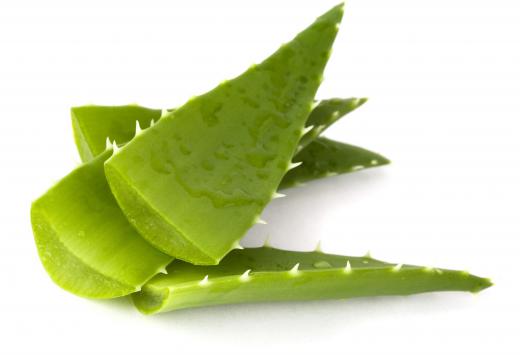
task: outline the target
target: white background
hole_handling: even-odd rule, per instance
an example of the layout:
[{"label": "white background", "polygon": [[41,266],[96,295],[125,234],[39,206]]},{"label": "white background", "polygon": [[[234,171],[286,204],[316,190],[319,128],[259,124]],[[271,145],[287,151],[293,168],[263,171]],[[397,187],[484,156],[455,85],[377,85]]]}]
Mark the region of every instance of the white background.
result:
[{"label": "white background", "polygon": [[260,245],[268,233],[274,246],[309,251],[321,239],[324,251],[357,255],[370,251],[378,259],[468,270],[476,274],[491,277],[496,285],[478,295],[450,293],[405,297],[229,306],[181,311],[147,318],[135,311],[127,301],[88,301],[66,293],[52,283],[41,266],[33,242],[29,216],[30,202],[78,164],[69,119],[69,107],[88,103],[109,104],[137,103],[160,108],[180,105],[192,95],[202,93],[266,57],[337,1],[124,1],[0,1],[0,202],[1,234],[0,261],[0,353],[66,354],[235,353],[245,353],[468,354],[518,354],[519,279],[518,264],[520,229],[520,106],[520,14],[518,1],[462,1],[350,0],[318,98],[368,96],[368,103],[329,130],[326,135],[381,152],[394,161],[388,167],[322,180],[288,192],[288,198],[276,200],[263,214],[269,225],[255,227],[245,238],[244,246]]}]

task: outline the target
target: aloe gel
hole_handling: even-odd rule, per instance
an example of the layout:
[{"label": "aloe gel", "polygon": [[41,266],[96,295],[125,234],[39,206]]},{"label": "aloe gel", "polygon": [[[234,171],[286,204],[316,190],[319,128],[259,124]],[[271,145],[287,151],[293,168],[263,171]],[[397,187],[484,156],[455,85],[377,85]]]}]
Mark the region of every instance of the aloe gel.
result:
[{"label": "aloe gel", "polygon": [[154,119],[156,122],[161,116],[161,110],[147,108],[135,105],[113,106],[105,106],[88,105],[71,108],[71,117],[75,143],[81,158],[84,162],[92,159],[105,151],[107,138],[111,142],[116,141],[120,143],[129,141],[135,134],[136,122],[142,127],[148,127]]},{"label": "aloe gel", "polygon": [[83,164],[60,181],[32,204],[31,211],[31,219],[36,244],[41,261],[51,278],[61,287],[77,295],[90,298],[112,298],[126,295],[139,290],[144,283],[170,263],[172,258],[154,248],[137,233],[124,216],[112,195],[104,175],[103,163],[110,155],[112,151],[107,151],[88,163]]}]

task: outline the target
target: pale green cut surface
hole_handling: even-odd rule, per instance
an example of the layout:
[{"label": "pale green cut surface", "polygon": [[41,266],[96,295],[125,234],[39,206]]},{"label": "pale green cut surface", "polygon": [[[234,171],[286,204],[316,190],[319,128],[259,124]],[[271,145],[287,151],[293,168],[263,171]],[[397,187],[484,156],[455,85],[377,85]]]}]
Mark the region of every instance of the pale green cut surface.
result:
[{"label": "pale green cut surface", "polygon": [[135,105],[113,106],[106,106],[88,105],[71,108],[71,116],[75,142],[82,161],[88,161],[105,151],[107,137],[112,143],[115,139],[118,143],[128,142],[135,135],[136,121],[143,127],[148,127],[153,119],[156,121],[161,117],[161,110],[147,108]]},{"label": "pale green cut surface", "polygon": [[154,248],[142,238],[128,222],[111,193],[104,175],[103,163],[112,152],[108,151],[88,163],[83,164],[60,181],[32,204],[31,213],[32,226],[40,259],[51,278],[61,287],[77,295],[90,298],[110,298],[127,295],[138,290],[150,278],[165,268],[172,258]]},{"label": "pale green cut surface", "polygon": [[141,292],[132,295],[136,307],[145,314],[150,314],[186,308],[236,303],[278,301],[332,299],[371,296],[402,295],[438,291],[462,291],[477,292],[492,285],[490,280],[474,276],[465,272],[408,265],[400,265],[383,262],[367,257],[355,257],[325,254],[321,252],[295,252],[264,247],[231,251],[217,266],[197,266],[177,260],[167,267],[168,275],[158,275],[145,284]]},{"label": "pale green cut surface", "polygon": [[251,68],[241,75],[192,100],[165,117],[124,146],[105,163],[105,172],[112,191],[126,216],[144,238],[163,252],[194,264],[216,264],[237,245],[238,241],[255,222],[275,192],[288,169],[308,116],[343,13],[341,5],[332,9],[263,62]]}]

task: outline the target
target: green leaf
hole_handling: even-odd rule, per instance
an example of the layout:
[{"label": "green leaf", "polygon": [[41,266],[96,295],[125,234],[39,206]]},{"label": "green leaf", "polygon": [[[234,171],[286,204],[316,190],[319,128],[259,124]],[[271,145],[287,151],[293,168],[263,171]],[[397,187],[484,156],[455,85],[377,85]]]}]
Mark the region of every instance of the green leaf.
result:
[{"label": "green leaf", "polygon": [[294,161],[302,162],[301,165],[287,172],[280,185],[280,189],[296,186],[308,181],[330,176],[362,170],[388,164],[391,162],[388,159],[381,155],[359,147],[331,140],[320,136],[319,138],[313,140],[310,144],[294,157]]},{"label": "green leaf", "polygon": [[235,247],[238,241],[254,223],[275,192],[282,178],[290,166],[290,161],[299,141],[335,37],[344,10],[341,4],[319,18],[313,24],[259,65],[252,67],[239,77],[223,83],[211,91],[195,98],[165,117],[124,146],[105,163],[105,170],[111,189],[123,211],[142,236],[165,253],[196,264],[217,264],[222,257]]},{"label": "green leaf", "polygon": [[[83,162],[89,160],[105,151],[107,137],[111,143],[115,140],[119,144],[127,143],[135,136],[138,124],[140,129],[148,129],[152,121],[157,122],[161,117],[162,110],[143,107],[135,105],[115,106],[86,105],[71,108],[71,116],[76,146]],[[332,124],[347,114],[353,111],[368,100],[364,98],[335,98],[319,101],[308,117],[306,127],[307,133],[300,139],[298,150],[302,149],[318,136]]]},{"label": "green leaf", "polygon": [[[284,176],[279,188],[292,187],[306,181],[347,172],[351,172],[354,167],[359,170],[360,166],[373,167],[390,163],[387,159],[375,153],[345,144],[338,143],[332,144],[330,140],[323,140],[314,144],[314,140],[333,123],[362,105],[367,99],[351,98],[345,99],[336,98],[320,101],[312,111],[307,119],[308,132],[301,138],[298,147],[298,152],[293,161],[302,162],[303,165],[291,170]],[[112,127],[109,137],[110,142],[116,140],[118,144],[126,143],[131,140],[139,129],[148,129],[153,119],[156,123],[160,118],[160,110],[154,110],[142,107],[132,106],[94,106],[90,105],[72,108],[72,118],[78,151],[86,150],[89,155],[95,156],[103,152],[100,147],[105,147],[107,137],[102,127]],[[147,116],[143,117],[143,112],[156,114],[154,118]],[[89,137],[88,141],[82,137]],[[310,144],[310,148],[305,148]]]},{"label": "green leaf", "polygon": [[31,213],[32,226],[40,259],[51,278],[61,287],[77,295],[92,298],[109,298],[121,296],[137,291],[150,278],[165,268],[172,258],[152,247],[132,228],[112,195],[104,175],[103,163],[112,153],[108,151],[88,163],[82,165],[64,178],[32,204]]},{"label": "green leaf", "polygon": [[105,151],[107,138],[112,142],[115,140],[119,143],[127,142],[135,136],[136,120],[143,127],[148,127],[153,119],[156,121],[161,117],[161,110],[151,109],[135,105],[115,106],[104,106],[89,105],[71,108],[71,116],[75,142],[82,161],[88,161]]},{"label": "green leaf", "polygon": [[347,99],[335,98],[333,99],[323,100],[318,103],[309,116],[306,123],[306,130],[308,131],[300,140],[297,151],[300,151],[314,140],[329,127],[334,123],[347,114],[353,111],[365,103],[368,99],[364,98],[349,98]]},{"label": "green leaf", "polygon": [[477,292],[491,286],[491,282],[487,279],[476,277],[465,272],[408,265],[400,265],[383,262],[367,257],[355,257],[325,254],[321,252],[295,252],[264,247],[239,250],[234,250],[225,257],[218,266],[197,266],[177,260],[167,267],[167,275],[158,275],[144,285],[141,292],[132,295],[136,307],[145,314],[150,314],[192,307],[251,302],[332,299],[370,296],[401,295],[438,291],[464,291]]}]

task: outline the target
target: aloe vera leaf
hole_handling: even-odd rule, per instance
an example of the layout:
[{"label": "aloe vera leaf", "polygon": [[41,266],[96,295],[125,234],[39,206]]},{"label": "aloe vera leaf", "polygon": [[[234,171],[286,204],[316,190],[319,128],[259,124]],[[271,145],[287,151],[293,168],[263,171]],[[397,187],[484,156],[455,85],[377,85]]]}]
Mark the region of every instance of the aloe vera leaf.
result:
[{"label": "aloe vera leaf", "polygon": [[[87,161],[104,152],[107,138],[112,142],[115,140],[120,144],[130,141],[135,135],[138,123],[140,129],[145,129],[149,127],[152,121],[157,122],[161,117],[162,110],[146,108],[135,105],[117,106],[108,106],[86,105],[71,108],[71,117],[76,146],[83,161]],[[308,131],[301,139],[298,147],[300,151],[332,124],[348,113],[353,111],[368,100],[365,98],[336,98],[319,101],[307,119],[306,127]]]},{"label": "aloe vera leaf", "polygon": [[[380,155],[361,148],[327,139],[319,139],[315,142],[316,138],[328,127],[346,114],[351,112],[367,101],[363,98],[353,98],[343,99],[336,98],[320,101],[310,114],[307,120],[307,127],[313,128],[303,136],[299,144],[300,152],[292,159],[303,164],[287,172],[280,184],[279,189],[289,188],[308,181],[334,175],[356,171],[366,168],[389,164],[389,160]],[[95,145],[88,151],[95,152],[97,146],[105,145],[106,138],[101,130],[91,129],[97,120],[105,120],[104,124],[113,127],[125,127],[125,131],[113,130],[110,139],[117,137],[117,142],[126,143],[133,137],[131,132],[135,132],[137,115],[117,115],[118,109],[125,111],[124,106],[115,107],[107,106],[83,106],[72,109],[80,113],[73,116],[73,122],[77,122],[77,127],[83,127],[83,134],[78,134],[79,137],[88,136]],[[139,120],[139,129],[147,129],[150,125],[152,120]],[[76,141],[77,147],[80,153],[83,145],[91,146],[88,140]],[[114,121],[113,124],[105,121]],[[83,124],[84,120],[89,124]]]},{"label": "aloe vera leaf", "polygon": [[108,150],[91,161],[80,166],[60,181],[32,204],[31,211],[31,219],[35,240],[40,258],[50,277],[61,287],[77,295],[90,298],[109,298],[121,296],[137,291],[149,279],[162,270],[171,262],[172,258],[154,248],[142,238],[138,234],[129,223],[112,195],[104,174],[104,161],[112,154]]},{"label": "aloe vera leaf", "polygon": [[358,171],[364,169],[385,165],[391,163],[388,159],[381,155],[365,149],[352,145],[328,139],[324,137],[319,137],[314,140],[294,157],[294,161],[302,162],[302,164],[287,172],[280,184],[280,189],[288,188],[299,185],[308,181],[330,176]]},{"label": "aloe vera leaf", "polygon": [[321,252],[297,252],[264,247],[231,251],[217,266],[197,266],[177,260],[167,267],[168,274],[158,275],[144,285],[141,291],[132,295],[135,306],[143,313],[150,314],[186,308],[214,305],[252,302],[332,299],[368,296],[403,295],[437,291],[467,291],[476,292],[491,286],[491,280],[474,276],[465,272],[409,265],[393,264],[380,261],[367,257],[355,257],[325,254]]},{"label": "aloe vera leaf", "polygon": [[291,159],[302,133],[308,115],[343,14],[343,6],[339,5],[320,17],[309,27],[259,65],[254,66],[235,79],[224,82],[213,90],[193,99],[167,116],[125,145],[105,163],[105,172],[112,191],[123,211],[142,236],[159,249],[170,255],[195,264],[217,264],[219,260],[237,245],[238,241],[254,223],[275,192],[283,176],[291,166]]},{"label": "aloe vera leaf", "polygon": [[115,106],[104,106],[89,105],[70,108],[75,142],[82,161],[88,161],[105,151],[107,136],[111,141],[124,142],[129,141],[135,134],[136,120],[143,127],[148,127],[153,119],[157,121],[161,115],[161,110],[152,109],[135,105]]},{"label": "aloe vera leaf", "polygon": [[341,98],[334,98],[320,101],[312,111],[307,120],[305,130],[307,131],[300,140],[297,150],[298,153],[309,144],[334,123],[347,114],[353,111],[365,103],[369,99],[365,98],[349,98],[345,99]]}]

